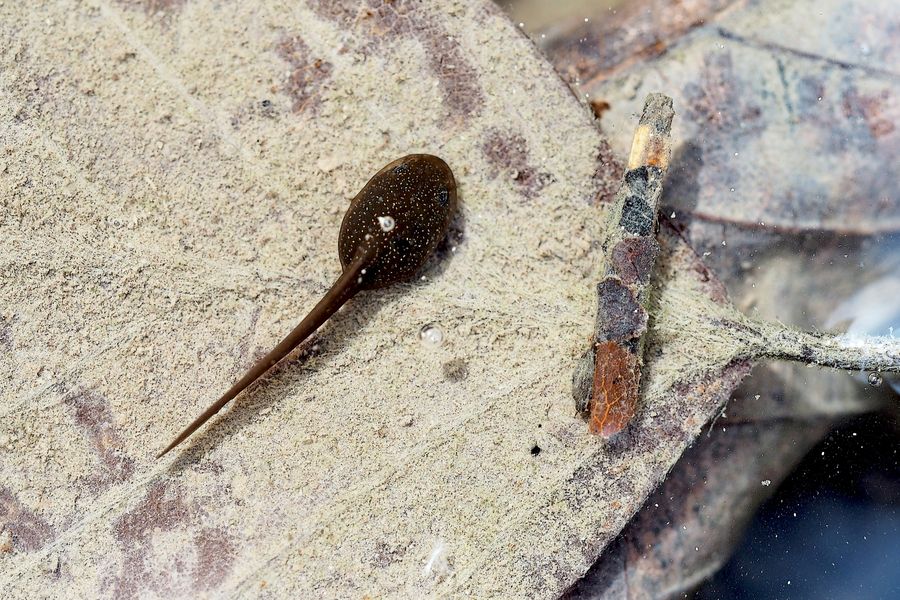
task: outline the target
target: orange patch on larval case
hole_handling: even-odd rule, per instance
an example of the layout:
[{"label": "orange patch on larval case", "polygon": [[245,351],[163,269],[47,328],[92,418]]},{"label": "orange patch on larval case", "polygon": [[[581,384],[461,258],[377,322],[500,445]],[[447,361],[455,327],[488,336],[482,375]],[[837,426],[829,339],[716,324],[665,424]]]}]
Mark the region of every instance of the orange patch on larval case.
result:
[{"label": "orange patch on larval case", "polygon": [[608,437],[622,430],[634,415],[638,398],[640,373],[637,357],[631,352],[614,341],[607,341],[597,346],[593,385],[593,390],[589,418],[589,431]]}]

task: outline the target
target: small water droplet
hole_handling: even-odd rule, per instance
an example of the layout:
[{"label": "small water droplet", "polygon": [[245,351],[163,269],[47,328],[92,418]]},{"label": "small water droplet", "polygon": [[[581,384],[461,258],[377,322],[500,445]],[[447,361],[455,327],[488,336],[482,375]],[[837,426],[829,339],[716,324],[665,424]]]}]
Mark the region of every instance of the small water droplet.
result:
[{"label": "small water droplet", "polygon": [[419,333],[419,338],[423,345],[429,348],[436,348],[442,344],[443,340],[443,332],[439,326],[433,323],[426,324],[428,325],[423,326]]},{"label": "small water droplet", "polygon": [[873,386],[876,387],[880,386],[883,382],[883,378],[877,373],[873,372],[868,374],[867,379],[868,383]]},{"label": "small water droplet", "polygon": [[389,232],[393,230],[396,224],[394,219],[390,216],[379,216],[378,219],[380,228],[385,232]]}]

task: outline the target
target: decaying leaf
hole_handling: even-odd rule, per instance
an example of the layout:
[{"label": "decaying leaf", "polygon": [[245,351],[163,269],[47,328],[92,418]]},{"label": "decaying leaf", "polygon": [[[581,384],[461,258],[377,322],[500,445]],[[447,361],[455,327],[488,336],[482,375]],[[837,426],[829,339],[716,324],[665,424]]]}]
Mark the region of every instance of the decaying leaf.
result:
[{"label": "decaying leaf", "polygon": [[[637,110],[644,91],[663,86],[680,109],[675,129],[675,164],[663,198],[687,236],[726,285],[736,304],[747,313],[812,329],[835,326],[832,316],[843,299],[851,299],[861,287],[891,278],[897,269],[896,168],[900,140],[890,123],[897,122],[896,101],[900,95],[892,69],[898,49],[896,36],[890,35],[898,18],[891,2],[674,2],[649,0],[629,2],[616,16],[558,29],[541,38],[557,69],[591,100],[603,128],[620,154],[629,146],[631,134],[620,118]],[[844,415],[877,409],[892,399],[846,374],[774,363],[757,366],[729,405],[727,420],[755,424],[761,440],[798,418],[805,430],[819,435]],[[689,589],[721,563],[734,541],[728,530],[701,526],[704,521],[742,523],[769,491],[756,485],[752,503],[738,477],[782,442],[755,443],[750,437],[729,459],[733,476],[705,488],[718,497],[703,504],[682,499],[684,519],[673,518],[664,535],[680,536],[683,529],[703,532],[704,544],[688,543],[659,553],[670,565],[666,573],[650,570],[640,561],[625,566],[633,598],[666,588],[673,594]],[[795,463],[785,453],[785,460],[770,462],[769,478],[778,481]],[[616,596],[614,588],[586,583],[579,588],[581,593]],[[856,318],[864,319],[885,304],[856,305]],[[678,465],[669,479],[691,481]],[[596,564],[597,572],[612,568],[617,558]],[[781,440],[796,440],[797,433],[784,433]],[[698,454],[709,442],[700,437]],[[889,333],[887,327],[867,333]],[[695,506],[705,517],[693,516]]]},{"label": "decaying leaf", "polygon": [[[681,110],[673,131],[675,143],[672,175],[667,183],[666,201],[694,219],[767,231],[830,231],[859,234],[897,231],[900,227],[893,167],[900,159],[900,104],[894,70],[900,52],[894,31],[899,19],[894,2],[849,0],[783,2],[708,1],[684,5],[663,0],[637,0],[613,22],[579,26],[545,43],[559,71],[577,79],[579,91],[605,107],[599,121],[617,154],[627,152],[632,134],[624,119],[638,109],[646,93],[664,88]],[[660,40],[656,51],[648,53],[653,44],[649,38]]]},{"label": "decaying leaf", "polygon": [[[169,4],[105,3],[0,6],[0,80],[3,336],[0,474],[8,501],[0,586],[22,597],[65,592],[85,596],[233,594],[284,597],[332,595],[557,595],[579,577],[629,518],[747,367],[732,364],[722,380],[712,367],[667,380],[692,359],[670,343],[646,381],[653,390],[629,440],[608,447],[589,434],[571,408],[570,373],[594,323],[593,277],[605,208],[592,206],[593,196],[619,183],[591,117],[517,29],[488,2],[420,3],[226,3],[193,0]],[[452,239],[422,281],[355,301],[307,347],[169,463],[152,460],[160,441],[206,404],[315,302],[337,272],[336,233],[344,205],[375,167],[415,150],[437,152],[455,169],[463,208]],[[444,332],[439,346],[421,343],[418,332],[428,323]],[[444,377],[447,363],[466,377]]]},{"label": "decaying leaf", "polygon": [[[759,504],[770,493],[771,487],[760,483],[766,481],[775,486],[830,427],[827,420],[811,423],[785,420],[764,429],[748,423],[719,426],[708,438],[704,435],[686,451],[674,469],[585,577],[563,597],[570,599],[669,598],[684,594],[711,575],[723,564],[744,526]],[[730,494],[722,494],[722,488],[727,488]]]},{"label": "decaying leaf", "polygon": [[[592,326],[604,207],[593,203],[619,184],[614,155],[582,106],[521,34],[493,5],[483,0],[443,2],[107,2],[0,3],[0,369],[0,503],[0,585],[12,598],[60,595],[99,597],[231,595],[276,597],[363,596],[556,597],[577,580],[617,535],[751,366],[742,345],[721,333],[714,317],[729,314],[724,288],[674,227],[663,226],[645,368],[643,408],[621,438],[602,444],[572,411],[569,379]],[[203,406],[299,318],[337,274],[336,230],[346,203],[376,166],[415,150],[445,157],[457,176],[463,208],[450,243],[417,283],[355,301],[289,364],[235,404],[226,418],[168,463],[152,460],[160,440]],[[442,329],[441,345],[422,344],[418,334],[425,324]],[[689,328],[684,307],[707,308]],[[696,343],[720,333],[714,353]]]}]

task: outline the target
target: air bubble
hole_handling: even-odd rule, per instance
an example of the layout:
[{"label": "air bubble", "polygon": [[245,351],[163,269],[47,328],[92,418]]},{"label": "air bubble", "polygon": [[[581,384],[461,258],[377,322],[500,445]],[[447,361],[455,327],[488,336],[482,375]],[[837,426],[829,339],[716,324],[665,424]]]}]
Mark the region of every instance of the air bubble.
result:
[{"label": "air bubble", "polygon": [[396,224],[394,219],[390,216],[379,216],[378,220],[380,228],[385,232],[389,232],[393,230]]},{"label": "air bubble", "polygon": [[423,326],[419,333],[419,338],[423,345],[429,348],[437,348],[443,343],[443,332],[439,326],[433,323]]},{"label": "air bubble", "polygon": [[881,386],[883,379],[878,373],[873,372],[868,374],[867,379],[869,384],[875,387]]}]

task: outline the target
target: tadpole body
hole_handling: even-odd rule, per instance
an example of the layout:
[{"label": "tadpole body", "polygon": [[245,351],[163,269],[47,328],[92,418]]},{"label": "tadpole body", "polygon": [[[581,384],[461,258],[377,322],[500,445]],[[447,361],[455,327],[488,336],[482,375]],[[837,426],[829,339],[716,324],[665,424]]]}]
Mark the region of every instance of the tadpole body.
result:
[{"label": "tadpole body", "polygon": [[448,165],[441,158],[426,154],[413,154],[393,161],[376,173],[353,199],[343,219],[338,239],[338,254],[344,271],[330,289],[302,321],[274,348],[250,368],[247,373],[187,427],[156,458],[163,456],[187,438],[225,405],[261,377],[313,333],[343,305],[360,291],[381,288],[412,277],[422,266],[445,235],[457,206],[456,182]]}]

